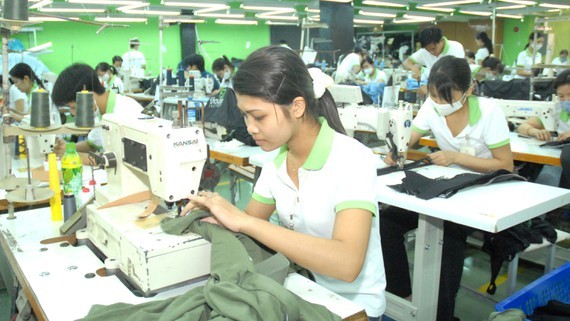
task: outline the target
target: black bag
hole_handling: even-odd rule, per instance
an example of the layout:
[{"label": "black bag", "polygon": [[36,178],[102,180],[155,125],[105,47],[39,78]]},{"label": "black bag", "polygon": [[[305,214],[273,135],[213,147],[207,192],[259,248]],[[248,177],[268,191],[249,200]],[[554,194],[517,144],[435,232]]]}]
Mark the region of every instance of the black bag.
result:
[{"label": "black bag", "polygon": [[228,136],[224,137],[224,141],[228,141],[235,138],[237,140],[249,146],[256,146],[255,141],[248,132],[244,119],[237,106],[237,99],[234,91],[230,88],[221,88],[219,93],[211,98],[204,109],[204,121],[207,122],[215,123],[226,128]]}]

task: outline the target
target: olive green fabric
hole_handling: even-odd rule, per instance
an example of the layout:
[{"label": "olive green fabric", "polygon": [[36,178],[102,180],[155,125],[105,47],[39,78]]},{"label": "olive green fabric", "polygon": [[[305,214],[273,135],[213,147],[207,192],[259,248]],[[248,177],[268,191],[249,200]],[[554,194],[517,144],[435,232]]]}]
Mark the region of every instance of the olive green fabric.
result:
[{"label": "olive green fabric", "polygon": [[[102,320],[107,321],[179,321],[212,320],[218,321],[231,320],[306,320],[317,321],[340,320],[340,317],[332,313],[322,306],[309,303],[290,292],[280,284],[269,278],[256,272],[253,262],[240,241],[234,234],[218,226],[200,221],[204,217],[210,214],[203,211],[193,211],[188,216],[164,221],[162,225],[163,229],[173,234],[182,234],[190,231],[200,235],[212,243],[211,264],[211,275],[206,284],[177,297],[135,305],[120,303],[107,306],[94,305],[83,320],[88,321]],[[259,256],[265,256],[260,249]]]}]

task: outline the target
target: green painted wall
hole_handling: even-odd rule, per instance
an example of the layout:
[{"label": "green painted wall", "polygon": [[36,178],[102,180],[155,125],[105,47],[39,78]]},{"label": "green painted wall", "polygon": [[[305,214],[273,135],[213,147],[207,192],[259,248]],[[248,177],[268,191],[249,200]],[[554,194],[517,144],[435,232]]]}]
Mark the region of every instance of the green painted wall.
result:
[{"label": "green painted wall", "polygon": [[570,37],[568,36],[570,33],[570,23],[567,21],[561,21],[557,22],[552,22],[548,24],[552,29],[555,35],[555,45],[553,54],[553,58],[557,56],[562,49],[570,50]]},{"label": "green painted wall", "polygon": [[[504,28],[503,33],[504,45],[502,55],[502,61],[507,65],[512,65],[518,55],[524,48],[528,42],[528,38],[534,27],[534,19],[529,17],[525,17],[524,21],[513,19],[504,19]],[[519,31],[514,31],[516,27]]]},{"label": "green painted wall", "polygon": [[[81,23],[67,22],[46,22],[38,26],[44,29],[37,32],[37,43],[42,44],[50,41],[54,44],[51,49],[52,53],[45,54],[39,57],[53,72],[59,73],[69,65],[76,62],[86,63],[94,67],[100,62],[104,61],[111,63],[111,58],[115,55],[121,55],[129,49],[129,38],[138,37],[141,42],[140,50],[144,53],[147,60],[147,72],[158,73],[159,65],[159,36],[157,19],[149,19],[147,23],[132,23],[129,28],[108,28],[97,34],[95,33],[100,27]],[[175,65],[181,60],[180,37],[179,26],[171,26],[164,29],[164,44],[167,50],[163,57],[163,64]],[[20,39],[26,48],[33,47],[33,35],[28,33],[20,33],[13,36]]]},{"label": "green painted wall", "polygon": [[[157,18],[152,18],[146,23],[132,23],[129,28],[107,28],[98,35],[95,33],[99,27],[85,24],[70,22],[46,22],[38,26],[44,29],[37,32],[37,45],[52,41],[52,52],[39,57],[54,73],[59,73],[72,63],[81,62],[94,66],[103,60],[110,63],[113,55],[121,55],[128,50],[128,39],[138,37],[141,42],[140,50],[145,54],[147,61],[147,71],[157,75],[159,67],[159,39],[158,22]],[[270,44],[270,31],[267,25],[252,26],[220,25],[210,22],[197,25],[198,39],[219,41],[221,43],[207,43],[197,47],[206,59],[206,69],[210,71],[212,61],[224,54],[230,58],[234,57],[244,59],[256,49]],[[166,50],[163,56],[163,67],[175,67],[181,59],[180,31],[177,25],[164,28],[163,42]],[[21,40],[26,48],[33,47],[33,35],[29,33],[20,33],[12,36]]]}]

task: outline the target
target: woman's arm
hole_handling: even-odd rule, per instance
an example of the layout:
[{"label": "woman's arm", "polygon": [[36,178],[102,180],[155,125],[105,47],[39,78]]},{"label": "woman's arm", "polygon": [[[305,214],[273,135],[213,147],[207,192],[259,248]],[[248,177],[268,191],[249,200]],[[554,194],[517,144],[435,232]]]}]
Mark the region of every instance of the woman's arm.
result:
[{"label": "woman's arm", "polygon": [[551,137],[550,133],[546,130],[545,130],[543,125],[540,120],[536,117],[530,117],[527,121],[523,123],[517,128],[517,132],[523,135],[534,137],[541,140],[549,141]]},{"label": "woman's arm", "polygon": [[478,172],[484,173],[501,169],[505,169],[512,172],[514,168],[513,159],[510,144],[508,144],[497,148],[491,149],[492,158],[484,158],[472,156],[467,154],[449,150],[436,152],[428,155],[434,164],[444,166],[448,166],[452,164],[456,164]]}]

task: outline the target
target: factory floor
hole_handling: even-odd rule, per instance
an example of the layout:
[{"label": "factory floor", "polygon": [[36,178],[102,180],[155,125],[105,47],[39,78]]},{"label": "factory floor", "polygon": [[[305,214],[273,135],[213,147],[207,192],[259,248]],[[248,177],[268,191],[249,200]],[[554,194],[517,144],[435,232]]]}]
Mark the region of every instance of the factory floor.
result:
[{"label": "factory floor", "polygon": [[[495,302],[500,301],[507,297],[506,293],[506,264],[497,279],[498,290],[496,294],[492,296],[485,295],[485,290],[489,282],[490,274],[489,256],[473,246],[466,251],[462,286],[457,297],[456,315],[462,321],[485,321],[494,309]],[[520,261],[517,282],[517,289],[521,288],[533,281],[542,275],[542,266],[531,263]],[[252,189],[251,183],[243,180],[239,180],[237,201],[237,206],[243,209],[249,201]],[[10,321],[10,299],[5,289],[0,289],[0,321]],[[220,183],[216,186],[216,191],[228,199],[230,194],[229,189],[229,176],[227,171],[222,172]],[[409,257],[413,259],[413,250],[409,252]],[[413,249],[413,244],[410,244],[410,248]]]}]

